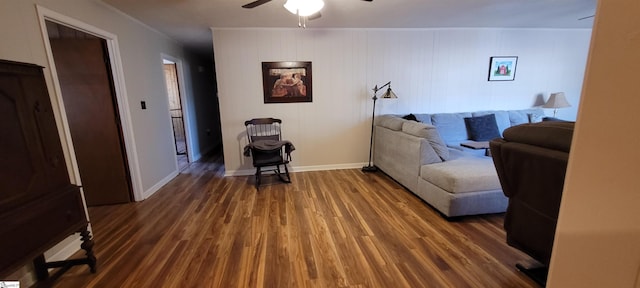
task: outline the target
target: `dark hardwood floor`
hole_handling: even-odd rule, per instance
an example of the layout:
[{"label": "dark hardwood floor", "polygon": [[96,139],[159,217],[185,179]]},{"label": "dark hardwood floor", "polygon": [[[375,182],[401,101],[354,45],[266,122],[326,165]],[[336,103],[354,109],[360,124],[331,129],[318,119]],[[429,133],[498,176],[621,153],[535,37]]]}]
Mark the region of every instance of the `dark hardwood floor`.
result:
[{"label": "dark hardwood floor", "polygon": [[95,251],[98,258],[98,273],[90,274],[87,267],[74,267],[61,277],[54,287],[538,287],[514,268],[516,262],[533,263],[529,257],[506,245],[502,214],[467,217],[448,222],[426,204],[381,172],[366,174],[357,169],[292,173],[292,184],[282,184],[275,181],[257,191],[253,185],[253,177],[224,177],[220,155],[203,161],[193,163],[176,178],[147,200],[136,203],[90,208],[91,223],[94,231]]}]

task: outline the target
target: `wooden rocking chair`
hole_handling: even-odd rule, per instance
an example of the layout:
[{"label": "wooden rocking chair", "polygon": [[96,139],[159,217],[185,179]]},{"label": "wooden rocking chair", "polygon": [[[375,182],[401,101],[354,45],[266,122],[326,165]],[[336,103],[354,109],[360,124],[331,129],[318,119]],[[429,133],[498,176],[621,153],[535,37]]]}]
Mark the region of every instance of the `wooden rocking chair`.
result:
[{"label": "wooden rocking chair", "polygon": [[[272,118],[258,118],[245,121],[246,131],[249,143],[245,148],[245,156],[252,156],[253,165],[256,169],[255,178],[255,185],[258,190],[261,183],[262,172],[270,171],[275,173],[282,182],[287,183],[291,183],[289,172],[287,166],[291,159],[290,153],[295,149],[290,141],[282,140],[281,131],[281,120]],[[272,169],[263,170],[270,167]],[[280,166],[283,166],[283,172]]]}]

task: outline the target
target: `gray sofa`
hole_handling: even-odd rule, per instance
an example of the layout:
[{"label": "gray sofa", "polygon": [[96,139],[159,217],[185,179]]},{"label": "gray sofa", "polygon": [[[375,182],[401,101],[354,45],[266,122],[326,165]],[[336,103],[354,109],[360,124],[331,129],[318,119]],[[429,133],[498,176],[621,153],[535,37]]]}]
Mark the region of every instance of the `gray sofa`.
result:
[{"label": "gray sofa", "polygon": [[397,115],[381,115],[375,119],[373,162],[376,166],[447,217],[504,212],[507,206],[507,199],[502,192],[501,187],[492,159],[485,155],[485,149],[474,150],[460,146],[462,142],[470,141],[464,118],[494,114],[500,135],[506,128],[524,123],[537,122],[545,115],[541,108],[506,111],[488,111],[457,113],[414,114],[418,121],[406,120]]}]

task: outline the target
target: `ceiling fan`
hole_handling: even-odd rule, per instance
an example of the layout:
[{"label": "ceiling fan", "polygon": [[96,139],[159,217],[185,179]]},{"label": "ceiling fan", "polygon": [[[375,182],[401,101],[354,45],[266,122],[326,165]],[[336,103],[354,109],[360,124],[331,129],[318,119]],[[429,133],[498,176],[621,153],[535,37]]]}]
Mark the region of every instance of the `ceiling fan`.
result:
[{"label": "ceiling fan", "polygon": [[[298,26],[302,28],[306,28],[306,21],[316,19],[321,17],[320,10],[323,8],[324,4],[323,0],[288,0],[283,6],[290,12],[298,16]],[[241,7],[248,9],[254,8],[272,1],[273,0],[257,0],[244,5]],[[362,1],[371,2],[374,0],[363,0]]]}]

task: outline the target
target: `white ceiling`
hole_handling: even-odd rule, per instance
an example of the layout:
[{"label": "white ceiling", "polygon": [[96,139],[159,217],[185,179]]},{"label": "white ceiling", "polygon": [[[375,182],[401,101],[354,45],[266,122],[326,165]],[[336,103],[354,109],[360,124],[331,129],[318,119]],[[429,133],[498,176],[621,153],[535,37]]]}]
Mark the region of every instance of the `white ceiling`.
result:
[{"label": "white ceiling", "polygon": [[[594,14],[597,0],[374,0],[370,2],[359,0],[325,0],[321,18],[308,22],[308,28],[414,28],[471,27],[530,28],[592,28],[593,18],[577,20]],[[240,7],[254,0],[101,0],[110,5],[183,43],[188,46],[212,46],[210,28],[255,27],[297,27],[298,18],[283,8],[284,0],[275,0],[252,9],[245,9]]]}]

